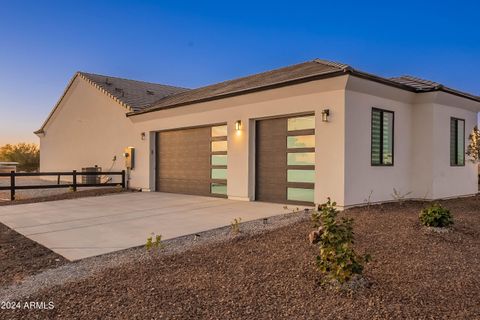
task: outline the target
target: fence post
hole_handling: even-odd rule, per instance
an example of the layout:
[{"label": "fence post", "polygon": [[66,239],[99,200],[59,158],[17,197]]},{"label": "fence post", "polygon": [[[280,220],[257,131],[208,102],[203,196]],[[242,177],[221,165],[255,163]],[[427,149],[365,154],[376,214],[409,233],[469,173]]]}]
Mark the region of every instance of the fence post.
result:
[{"label": "fence post", "polygon": [[60,185],[60,179],[61,175],[59,174],[57,178],[57,185]]},{"label": "fence post", "polygon": [[14,201],[15,199],[15,171],[11,171],[10,178],[10,185],[11,201]]},{"label": "fence post", "polygon": [[76,170],[73,170],[73,190],[74,192],[77,191],[77,174]]},{"label": "fence post", "polygon": [[122,170],[122,188],[125,189],[126,187],[126,175],[125,170]]}]

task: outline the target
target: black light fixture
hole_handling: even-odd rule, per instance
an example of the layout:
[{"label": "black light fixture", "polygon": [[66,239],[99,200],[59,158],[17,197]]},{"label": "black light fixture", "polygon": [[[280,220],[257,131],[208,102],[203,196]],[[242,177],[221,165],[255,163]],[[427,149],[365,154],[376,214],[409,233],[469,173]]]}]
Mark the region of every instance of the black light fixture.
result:
[{"label": "black light fixture", "polygon": [[145,132],[141,132],[140,136],[141,134],[141,140],[145,140],[146,138],[146,133]]},{"label": "black light fixture", "polygon": [[242,124],[241,120],[237,120],[235,123],[235,127],[236,131],[240,131],[241,130],[241,126]]},{"label": "black light fixture", "polygon": [[322,117],[322,122],[328,122],[328,118],[330,114],[330,113],[329,109],[323,109],[321,113]]}]

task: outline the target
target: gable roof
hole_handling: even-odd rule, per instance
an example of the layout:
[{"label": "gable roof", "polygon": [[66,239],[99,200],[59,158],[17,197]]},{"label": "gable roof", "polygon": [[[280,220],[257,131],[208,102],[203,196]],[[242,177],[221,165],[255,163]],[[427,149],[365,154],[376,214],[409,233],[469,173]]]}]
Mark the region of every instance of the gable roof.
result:
[{"label": "gable roof", "polygon": [[171,95],[180,93],[189,90],[189,89],[159,84],[108,76],[82,72],[77,72],[88,81],[102,89],[119,101],[132,111],[139,111],[144,109],[160,99]]},{"label": "gable roof", "polygon": [[171,95],[183,92],[190,89],[134,80],[83,72],[76,72],[69,82],[61,97],[42,125],[40,129],[34,132],[36,134],[42,134],[45,127],[55,112],[76,78],[79,77],[92,85],[126,108],[128,111],[133,112],[143,110],[159,99]]},{"label": "gable roof", "polygon": [[390,78],[390,80],[400,83],[401,83],[414,88],[419,91],[427,91],[432,90],[436,88],[440,88],[442,85],[439,83],[432,81],[423,79],[416,77],[405,75],[403,76]]},{"label": "gable roof", "polygon": [[163,109],[178,107],[186,105],[220,99],[248,93],[301,83],[320,79],[334,77],[348,74],[405,90],[418,93],[420,92],[443,91],[476,101],[480,103],[480,97],[453,89],[444,86],[435,82],[409,76],[405,76],[393,78],[385,78],[355,69],[347,64],[318,59],[244,77],[223,82],[191,90],[177,94],[161,98],[150,106],[141,110],[128,113],[128,116],[151,112]]}]

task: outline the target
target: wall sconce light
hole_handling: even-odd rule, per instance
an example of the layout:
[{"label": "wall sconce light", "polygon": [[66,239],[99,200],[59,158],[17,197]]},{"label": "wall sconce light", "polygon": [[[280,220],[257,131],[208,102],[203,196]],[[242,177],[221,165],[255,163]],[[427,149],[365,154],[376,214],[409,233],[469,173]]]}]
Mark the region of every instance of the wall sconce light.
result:
[{"label": "wall sconce light", "polygon": [[141,140],[145,140],[146,136],[145,132],[141,132]]},{"label": "wall sconce light", "polygon": [[329,109],[324,109],[324,111],[323,109],[321,113],[322,117],[322,122],[328,122],[328,118],[330,114],[330,113]]},{"label": "wall sconce light", "polygon": [[241,126],[242,124],[241,120],[237,120],[235,123],[235,128],[237,132],[241,130]]}]

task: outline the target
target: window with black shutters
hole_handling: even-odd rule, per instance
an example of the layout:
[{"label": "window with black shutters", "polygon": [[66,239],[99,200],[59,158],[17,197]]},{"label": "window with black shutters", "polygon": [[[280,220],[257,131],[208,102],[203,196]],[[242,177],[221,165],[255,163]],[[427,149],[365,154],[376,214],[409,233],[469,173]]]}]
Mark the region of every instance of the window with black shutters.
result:
[{"label": "window with black shutters", "polygon": [[465,166],[465,120],[452,117],[450,121],[450,162],[451,166]]},{"label": "window with black shutters", "polygon": [[393,166],[394,160],[394,112],[376,108],[372,108],[371,125],[371,166]]}]

